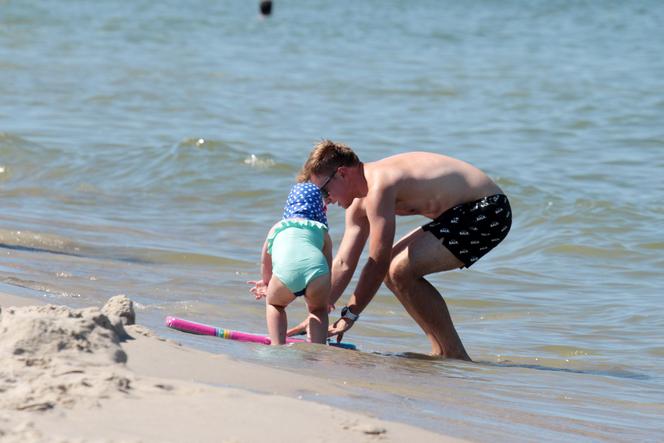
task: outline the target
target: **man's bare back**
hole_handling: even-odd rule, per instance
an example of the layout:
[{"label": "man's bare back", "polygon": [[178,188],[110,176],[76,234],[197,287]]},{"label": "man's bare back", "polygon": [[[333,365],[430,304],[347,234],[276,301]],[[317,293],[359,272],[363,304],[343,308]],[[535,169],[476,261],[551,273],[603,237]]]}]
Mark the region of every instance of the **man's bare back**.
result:
[{"label": "man's bare back", "polygon": [[[410,152],[392,156],[377,161],[364,164],[364,170],[369,189],[379,185],[384,188],[392,187],[395,194],[395,214],[403,216],[410,215],[421,215],[433,219],[451,207],[489,195],[502,193],[502,191],[487,175],[477,168],[463,161],[439,154],[424,152]],[[356,201],[357,206],[363,206],[363,202]]]}]

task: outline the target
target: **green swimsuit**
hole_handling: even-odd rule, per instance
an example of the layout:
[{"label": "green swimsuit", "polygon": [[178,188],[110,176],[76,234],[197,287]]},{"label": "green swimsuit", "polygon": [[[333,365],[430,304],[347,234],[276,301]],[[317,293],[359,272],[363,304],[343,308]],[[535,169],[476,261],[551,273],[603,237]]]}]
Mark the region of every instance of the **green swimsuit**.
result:
[{"label": "green swimsuit", "polygon": [[322,251],[324,243],[324,238],[328,228],[324,224],[312,220],[300,219],[287,219],[280,222],[275,228],[267,240],[268,244],[267,251],[272,257],[272,266],[273,274],[296,296],[303,295],[309,283],[316,278],[330,272],[327,261]]}]

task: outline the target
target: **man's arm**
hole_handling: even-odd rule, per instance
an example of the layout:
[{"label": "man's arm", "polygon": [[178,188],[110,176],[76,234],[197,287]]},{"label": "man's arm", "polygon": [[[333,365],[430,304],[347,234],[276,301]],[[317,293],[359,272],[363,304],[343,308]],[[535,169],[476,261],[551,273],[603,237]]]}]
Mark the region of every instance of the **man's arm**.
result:
[{"label": "man's arm", "polygon": [[330,297],[330,304],[335,304],[341,296],[351,280],[357,266],[361,254],[369,234],[369,224],[361,200],[358,199],[347,209],[344,234],[337,253],[332,265],[332,282]]},{"label": "man's arm", "polygon": [[395,234],[395,191],[391,188],[377,187],[369,193],[365,199],[365,207],[369,228],[369,238],[370,242],[369,257],[363,268],[356,288],[347,305],[353,314],[359,315],[371,301],[380,287],[388,271]]}]

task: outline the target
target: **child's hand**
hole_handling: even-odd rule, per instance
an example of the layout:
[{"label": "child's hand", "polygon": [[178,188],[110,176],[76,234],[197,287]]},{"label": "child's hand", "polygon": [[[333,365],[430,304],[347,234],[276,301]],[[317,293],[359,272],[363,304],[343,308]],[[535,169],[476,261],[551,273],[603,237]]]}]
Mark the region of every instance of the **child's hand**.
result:
[{"label": "child's hand", "polygon": [[256,300],[258,300],[262,298],[267,296],[267,284],[265,283],[261,280],[262,281],[248,281],[247,284],[251,285],[255,285],[249,290],[252,294],[254,294]]}]

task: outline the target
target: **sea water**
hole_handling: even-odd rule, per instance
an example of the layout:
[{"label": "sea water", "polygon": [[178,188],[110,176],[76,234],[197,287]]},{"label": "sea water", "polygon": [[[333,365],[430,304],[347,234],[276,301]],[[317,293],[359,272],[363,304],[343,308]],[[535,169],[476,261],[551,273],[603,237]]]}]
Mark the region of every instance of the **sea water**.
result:
[{"label": "sea water", "polygon": [[[319,393],[301,392],[305,397],[458,436],[485,441],[660,441],[664,414],[664,312],[660,302],[664,281],[664,56],[664,5],[660,2],[509,1],[275,1],[273,16],[260,18],[257,1],[30,1],[1,0],[0,5],[0,275],[2,290],[75,306],[99,305],[115,294],[127,294],[136,302],[139,320],[165,336],[243,360],[321,376],[348,387],[348,396],[327,398]],[[507,240],[470,269],[430,277],[444,295],[460,335],[474,363],[430,359],[427,339],[384,286],[345,339],[358,345],[360,353],[304,345],[277,349],[173,333],[161,325],[166,314],[245,331],[265,332],[263,304],[252,297],[245,282],[258,277],[260,250],[267,230],[280,216],[288,190],[312,146],[323,137],[346,142],[367,162],[409,150],[428,150],[464,159],[489,173],[510,197],[515,219]],[[335,206],[328,211],[335,247],[343,234],[343,210]],[[398,236],[426,222],[421,216],[398,219]],[[304,318],[304,305],[299,300],[288,310],[291,325]]]}]

